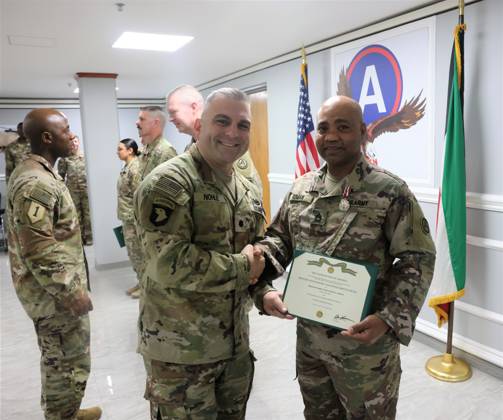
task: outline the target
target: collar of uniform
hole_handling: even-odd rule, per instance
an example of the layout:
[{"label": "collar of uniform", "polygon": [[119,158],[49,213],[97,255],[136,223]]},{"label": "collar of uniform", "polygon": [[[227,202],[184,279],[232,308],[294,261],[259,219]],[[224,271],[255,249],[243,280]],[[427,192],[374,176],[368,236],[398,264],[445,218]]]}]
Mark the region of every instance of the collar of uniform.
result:
[{"label": "collar of uniform", "polygon": [[50,172],[51,172],[56,179],[61,180],[63,179],[61,177],[57,172],[45,158],[39,155],[35,154],[29,154],[29,159],[33,160],[39,163]]},{"label": "collar of uniform", "polygon": [[[197,147],[196,143],[193,143],[189,148],[187,152],[191,155],[196,165],[196,167],[202,178],[205,183],[217,184],[217,179],[215,174],[211,166],[207,163]],[[238,191],[237,202],[239,202],[249,189],[247,185],[243,180],[243,177],[233,169],[236,183],[241,187],[237,189]]]},{"label": "collar of uniform", "polygon": [[147,154],[153,149],[157,146],[157,145],[162,139],[163,138],[162,135],[160,136],[152,141],[152,142],[146,145],[145,144],[145,148],[143,154]]},{"label": "collar of uniform", "polygon": [[80,153],[74,154],[64,159],[72,160],[76,161],[77,160],[83,159],[84,156],[83,156],[82,152],[78,152]]},{"label": "collar of uniform", "polygon": [[201,154],[195,142],[190,146],[187,152],[191,155],[196,165],[196,167],[202,178],[204,182],[216,183],[215,175],[212,169]]},{"label": "collar of uniform", "polygon": [[328,195],[325,186],[325,179],[328,169],[326,162],[313,179],[309,191],[317,191],[320,195],[328,197],[331,196],[340,196],[346,186],[350,186],[352,192],[361,190],[362,184],[367,174],[371,172],[372,166],[368,163],[363,154],[359,158],[352,171],[341,180],[342,182],[332,191]]}]

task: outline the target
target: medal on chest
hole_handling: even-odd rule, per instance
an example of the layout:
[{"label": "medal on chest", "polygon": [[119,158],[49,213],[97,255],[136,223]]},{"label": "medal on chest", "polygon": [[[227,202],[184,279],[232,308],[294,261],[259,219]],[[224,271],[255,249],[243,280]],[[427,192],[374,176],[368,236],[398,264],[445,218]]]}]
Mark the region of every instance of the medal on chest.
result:
[{"label": "medal on chest", "polygon": [[346,186],[343,191],[342,197],[340,202],[339,204],[339,208],[340,210],[345,212],[349,210],[350,206],[350,204],[348,198],[351,192],[351,186]]}]

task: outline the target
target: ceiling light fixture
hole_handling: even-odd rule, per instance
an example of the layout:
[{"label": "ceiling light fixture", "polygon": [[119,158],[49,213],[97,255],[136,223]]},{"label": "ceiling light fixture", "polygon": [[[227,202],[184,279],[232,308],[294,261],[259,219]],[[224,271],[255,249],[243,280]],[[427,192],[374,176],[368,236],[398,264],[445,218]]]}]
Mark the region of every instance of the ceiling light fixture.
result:
[{"label": "ceiling light fixture", "polygon": [[174,52],[194,39],[190,36],[184,36],[161,34],[130,32],[125,32],[113,43],[113,48],[134,49],[141,50]]}]

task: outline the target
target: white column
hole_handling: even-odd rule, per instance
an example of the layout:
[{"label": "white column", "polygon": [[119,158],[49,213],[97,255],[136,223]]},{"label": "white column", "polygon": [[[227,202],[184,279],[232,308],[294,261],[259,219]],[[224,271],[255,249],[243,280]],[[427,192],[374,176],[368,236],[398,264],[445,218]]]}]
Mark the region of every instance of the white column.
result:
[{"label": "white column", "polygon": [[127,261],[127,255],[125,249],[119,247],[112,229],[120,224],[116,215],[117,198],[116,193],[116,183],[121,167],[121,163],[117,157],[116,152],[119,136],[119,124],[116,91],[116,82],[117,74],[101,73],[77,73],[75,77],[78,82],[83,139],[86,162],[91,217],[96,267]]}]

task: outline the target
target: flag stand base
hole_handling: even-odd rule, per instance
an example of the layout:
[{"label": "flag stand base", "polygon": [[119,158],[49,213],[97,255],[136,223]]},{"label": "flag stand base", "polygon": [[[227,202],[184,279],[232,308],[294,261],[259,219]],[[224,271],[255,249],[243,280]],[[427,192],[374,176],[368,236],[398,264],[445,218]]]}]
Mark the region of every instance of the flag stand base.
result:
[{"label": "flag stand base", "polygon": [[431,376],[439,380],[449,382],[459,382],[467,380],[471,377],[472,373],[470,365],[463,360],[455,357],[452,354],[446,353],[442,355],[431,357],[427,362],[425,366],[426,372]]}]

